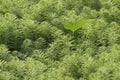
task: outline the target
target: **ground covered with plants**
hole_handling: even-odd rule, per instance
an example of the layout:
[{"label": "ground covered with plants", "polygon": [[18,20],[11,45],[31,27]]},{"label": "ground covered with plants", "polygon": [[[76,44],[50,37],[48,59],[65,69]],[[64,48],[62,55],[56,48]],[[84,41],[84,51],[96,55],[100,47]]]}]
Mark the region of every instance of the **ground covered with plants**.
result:
[{"label": "ground covered with plants", "polygon": [[120,0],[0,0],[0,80],[120,80]]}]

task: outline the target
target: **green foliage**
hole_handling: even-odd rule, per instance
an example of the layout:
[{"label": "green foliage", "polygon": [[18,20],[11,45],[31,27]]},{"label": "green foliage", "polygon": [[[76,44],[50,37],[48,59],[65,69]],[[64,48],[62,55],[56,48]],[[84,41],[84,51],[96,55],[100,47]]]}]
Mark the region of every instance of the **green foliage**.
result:
[{"label": "green foliage", "polygon": [[89,6],[91,8],[98,10],[101,8],[101,4],[100,0],[92,0],[86,1],[88,0],[82,0],[82,2],[85,6]]},{"label": "green foliage", "polygon": [[73,22],[69,22],[65,23],[64,28],[72,31],[73,32],[74,32],[80,28],[84,26],[89,22],[92,20],[90,19],[84,19],[77,21]]},{"label": "green foliage", "polygon": [[0,45],[0,59],[4,60],[8,60],[9,56],[7,55],[9,55],[9,51],[7,47],[4,45]]},{"label": "green foliage", "polygon": [[[0,0],[0,80],[120,80],[120,23],[120,4],[119,0]],[[70,31],[73,31],[72,35]]]}]

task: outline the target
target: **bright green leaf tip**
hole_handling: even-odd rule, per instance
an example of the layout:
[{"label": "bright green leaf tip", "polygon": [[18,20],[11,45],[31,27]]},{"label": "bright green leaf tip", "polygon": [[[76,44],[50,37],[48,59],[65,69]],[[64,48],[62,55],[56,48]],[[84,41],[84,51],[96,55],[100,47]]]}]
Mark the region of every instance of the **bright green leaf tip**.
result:
[{"label": "bright green leaf tip", "polygon": [[94,19],[83,19],[73,22],[66,22],[64,26],[64,28],[72,31],[73,32],[74,32],[85,25],[93,20]]}]

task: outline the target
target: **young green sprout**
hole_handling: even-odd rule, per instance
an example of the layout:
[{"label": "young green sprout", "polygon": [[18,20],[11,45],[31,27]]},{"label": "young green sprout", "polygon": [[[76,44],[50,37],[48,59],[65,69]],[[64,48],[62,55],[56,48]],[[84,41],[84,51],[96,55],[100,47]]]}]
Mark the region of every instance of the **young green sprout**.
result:
[{"label": "young green sprout", "polygon": [[84,27],[87,23],[91,22],[93,19],[83,19],[73,22],[66,22],[64,26],[64,28],[72,31],[73,33],[80,28]]}]

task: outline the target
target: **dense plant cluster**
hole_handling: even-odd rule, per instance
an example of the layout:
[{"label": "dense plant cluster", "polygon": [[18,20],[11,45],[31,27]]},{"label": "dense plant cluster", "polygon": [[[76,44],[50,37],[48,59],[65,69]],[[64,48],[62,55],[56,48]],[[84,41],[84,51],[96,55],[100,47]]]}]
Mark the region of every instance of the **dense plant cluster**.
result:
[{"label": "dense plant cluster", "polygon": [[[120,80],[120,0],[0,0],[0,80]],[[90,23],[79,29],[78,29],[73,33],[72,31],[68,30],[64,27],[65,22],[74,22],[83,19],[93,19]]]}]

